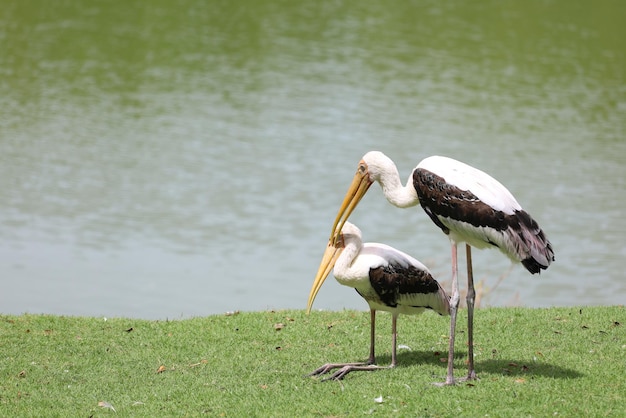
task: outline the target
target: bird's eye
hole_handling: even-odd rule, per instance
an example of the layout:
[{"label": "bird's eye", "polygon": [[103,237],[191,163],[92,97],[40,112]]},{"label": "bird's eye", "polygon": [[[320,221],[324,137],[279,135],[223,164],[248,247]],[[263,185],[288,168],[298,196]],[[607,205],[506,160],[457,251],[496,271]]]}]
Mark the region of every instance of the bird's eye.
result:
[{"label": "bird's eye", "polygon": [[358,168],[358,172],[361,174],[365,174],[367,170],[367,166],[364,164],[359,164]]}]

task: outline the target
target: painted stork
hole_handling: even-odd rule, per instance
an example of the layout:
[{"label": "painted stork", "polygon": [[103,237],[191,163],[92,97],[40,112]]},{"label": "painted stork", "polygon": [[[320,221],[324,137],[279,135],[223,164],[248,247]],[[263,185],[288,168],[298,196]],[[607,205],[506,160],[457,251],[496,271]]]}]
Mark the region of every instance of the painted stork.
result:
[{"label": "painted stork", "polygon": [[393,161],[381,152],[371,151],[363,156],[337,215],[332,230],[330,243],[338,241],[338,232],[374,181],[379,183],[387,200],[397,207],[404,208],[420,204],[429,217],[451,239],[452,265],[452,292],[450,304],[451,319],[447,376],[444,385],[454,385],[453,365],[456,318],[459,301],[457,254],[457,245],[465,241],[468,278],[467,304],[468,310],[468,374],[466,379],[476,379],[473,356],[473,318],[475,293],[472,273],[471,246],[479,248],[497,248],[514,262],[520,262],[532,275],[547,268],[554,259],[552,246],[537,223],[519,204],[510,192],[499,182],[487,174],[471,166],[447,157],[432,156],[422,160],[412,172],[405,187],[401,183],[397,168]]},{"label": "painted stork", "polygon": [[[423,264],[412,257],[387,245],[376,243],[363,243],[361,232],[355,225],[345,221],[334,243],[327,246],[310,292],[307,308],[308,314],[319,290],[332,269],[337,282],[353,288],[369,303],[371,324],[370,337],[370,352],[368,360],[363,363],[327,363],[314,371],[308,376],[315,376],[327,373],[334,369],[339,369],[327,379],[340,380],[351,371],[358,370],[370,371],[396,367],[397,361],[397,318],[399,314],[417,315],[430,308],[441,315],[448,315],[450,310],[449,297]],[[375,366],[375,319],[377,310],[392,312],[392,360],[390,366]]]}]

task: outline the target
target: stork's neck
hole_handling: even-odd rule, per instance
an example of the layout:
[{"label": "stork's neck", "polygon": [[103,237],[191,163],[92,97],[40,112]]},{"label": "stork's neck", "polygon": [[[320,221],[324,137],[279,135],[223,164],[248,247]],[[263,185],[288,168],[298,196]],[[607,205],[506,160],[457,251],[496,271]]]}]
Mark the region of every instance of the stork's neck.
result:
[{"label": "stork's neck", "polygon": [[389,202],[397,207],[404,208],[419,204],[419,200],[414,185],[413,187],[412,172],[405,186],[402,185],[396,165],[391,159],[381,152],[377,151],[370,151],[363,157],[362,161],[366,164],[368,173],[371,181],[378,181],[382,188],[384,195]]},{"label": "stork's neck", "polygon": [[333,273],[337,281],[344,285],[355,287],[354,280],[359,278],[358,276],[352,267],[353,262],[358,255],[362,246],[362,242],[360,240],[353,237],[350,241],[345,242],[345,246],[340,256],[336,261]]},{"label": "stork's neck", "polygon": [[392,204],[397,207],[404,208],[414,206],[420,203],[412,180],[412,175],[408,178],[406,185],[402,186],[397,168],[393,165],[392,169],[382,171],[380,177],[377,179],[383,190],[383,193],[386,199]]}]

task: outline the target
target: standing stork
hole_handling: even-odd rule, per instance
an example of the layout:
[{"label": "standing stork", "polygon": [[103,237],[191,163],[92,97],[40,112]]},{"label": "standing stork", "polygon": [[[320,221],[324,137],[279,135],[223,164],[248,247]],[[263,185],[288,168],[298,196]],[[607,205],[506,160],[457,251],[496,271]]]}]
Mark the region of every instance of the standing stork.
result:
[{"label": "standing stork", "polygon": [[[345,222],[335,241],[329,243],[323,257],[310,292],[307,308],[307,315],[310,311],[314,300],[320,288],[332,269],[337,282],[353,288],[369,303],[371,321],[370,340],[370,352],[368,360],[363,363],[328,363],[313,371],[310,376],[322,375],[334,369],[340,368],[327,379],[340,380],[351,371],[358,370],[370,371],[396,367],[397,361],[397,318],[399,314],[419,315],[426,309],[431,309],[442,315],[448,315],[450,308],[448,296],[424,265],[412,257],[385,244],[373,243],[363,243],[361,232],[355,225]],[[375,319],[377,310],[392,312],[392,360],[390,366],[375,366]]]},{"label": "standing stork", "polygon": [[471,166],[447,157],[432,156],[422,160],[412,172],[405,187],[401,183],[397,168],[393,161],[381,152],[371,151],[363,156],[337,215],[332,229],[330,243],[336,242],[341,228],[374,181],[379,183],[387,200],[397,207],[404,208],[420,204],[429,217],[451,239],[452,265],[452,292],[450,304],[451,319],[447,376],[445,385],[454,385],[453,365],[456,318],[459,301],[457,254],[457,245],[465,241],[468,278],[467,304],[468,310],[468,375],[464,380],[476,379],[473,355],[473,318],[475,293],[472,273],[471,246],[479,248],[497,248],[515,262],[520,262],[532,275],[547,268],[554,259],[552,246],[537,223],[519,204],[510,192],[499,182],[487,174]]}]

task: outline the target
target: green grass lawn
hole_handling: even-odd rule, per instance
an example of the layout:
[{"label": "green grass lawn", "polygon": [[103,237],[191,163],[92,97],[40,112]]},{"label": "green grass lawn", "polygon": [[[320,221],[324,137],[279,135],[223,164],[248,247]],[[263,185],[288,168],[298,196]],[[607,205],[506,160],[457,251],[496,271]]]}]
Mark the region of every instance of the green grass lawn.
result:
[{"label": "green grass lawn", "polygon": [[[449,318],[427,313],[418,317],[399,317],[399,367],[375,372],[352,372],[342,382],[324,381],[303,376],[327,361],[355,361],[367,358],[369,341],[369,313],[364,311],[321,312],[285,311],[245,313],[170,321],[68,317],[42,315],[0,316],[0,417],[25,416],[224,416],[228,417],[271,416],[279,417],[308,416],[334,417],[353,416],[530,416],[597,417],[626,415],[626,308],[622,306],[542,309],[508,308],[479,309],[476,314],[475,353],[479,381],[450,387],[437,387],[431,383],[445,379]],[[378,321],[377,350],[379,364],[390,363],[390,315],[381,314]],[[462,377],[466,370],[466,319],[464,310],[459,317],[455,374]]]}]

